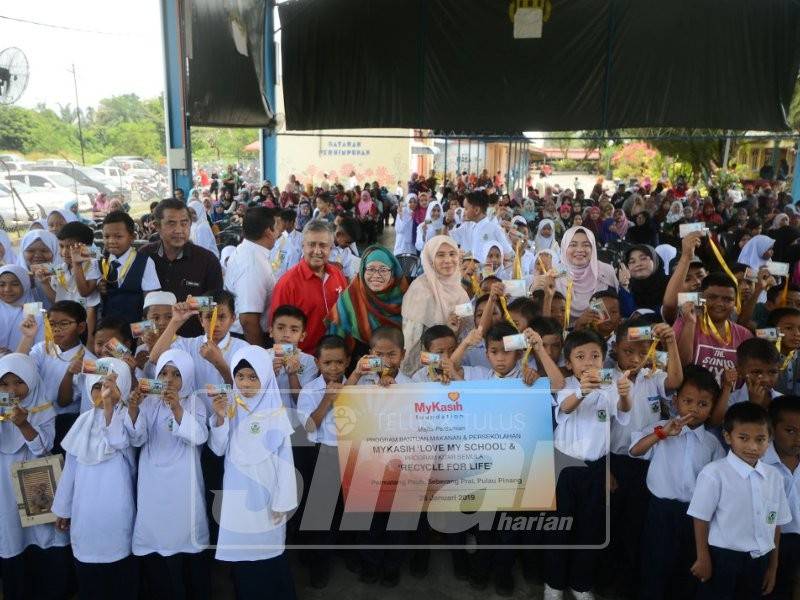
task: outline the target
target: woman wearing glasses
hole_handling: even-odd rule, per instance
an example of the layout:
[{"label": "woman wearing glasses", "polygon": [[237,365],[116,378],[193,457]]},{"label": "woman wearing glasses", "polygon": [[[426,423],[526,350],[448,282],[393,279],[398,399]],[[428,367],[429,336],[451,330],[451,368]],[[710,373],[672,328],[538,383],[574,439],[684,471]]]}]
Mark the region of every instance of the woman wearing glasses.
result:
[{"label": "woman wearing glasses", "polygon": [[353,362],[368,353],[372,331],[380,327],[394,327],[400,329],[402,325],[401,308],[404,294],[408,286],[400,264],[392,253],[386,248],[379,246],[371,246],[364,251],[358,275],[344,292],[340,295],[336,304],[327,317],[328,333],[342,336],[346,340]]}]

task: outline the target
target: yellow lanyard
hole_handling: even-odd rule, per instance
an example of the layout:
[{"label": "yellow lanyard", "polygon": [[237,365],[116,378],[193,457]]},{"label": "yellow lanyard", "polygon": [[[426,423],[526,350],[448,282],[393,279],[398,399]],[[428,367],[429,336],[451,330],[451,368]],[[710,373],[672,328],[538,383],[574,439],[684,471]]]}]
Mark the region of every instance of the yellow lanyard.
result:
[{"label": "yellow lanyard", "polygon": [[519,240],[516,245],[515,252],[515,256],[513,266],[513,279],[522,279],[521,252],[522,240]]},{"label": "yellow lanyard", "polygon": [[282,263],[282,251],[285,245],[286,238],[282,238],[280,246],[276,249],[276,256],[271,265],[273,272],[276,272],[280,267]]},{"label": "yellow lanyard", "polygon": [[740,298],[738,281],[728,266],[712,237],[709,234],[708,241],[713,253],[722,269],[731,279],[734,283],[736,291],[736,310],[737,314],[741,313],[741,300]]},{"label": "yellow lanyard", "polygon": [[471,284],[473,293],[473,297],[477,298],[481,293],[480,285],[478,281],[478,276],[474,272],[470,279]]},{"label": "yellow lanyard", "polygon": [[45,315],[43,320],[44,328],[44,333],[45,349],[48,354],[52,356],[56,356],[59,354],[59,350],[57,346],[54,341],[54,337],[51,323],[50,322],[49,317]]},{"label": "yellow lanyard", "polygon": [[237,407],[242,407],[247,413],[251,413],[251,411],[245,402],[236,394],[234,397],[234,403],[228,406],[228,418],[231,419],[234,417],[237,411]]},{"label": "yellow lanyard", "polygon": [[[707,334],[709,333],[719,341],[725,345],[728,346],[732,344],[732,335],[730,323],[727,319],[725,322],[724,335],[720,335],[719,331],[710,318],[707,309],[704,309],[703,321],[706,330],[703,332]],[[701,325],[701,331],[703,328]]]},{"label": "yellow lanyard", "polygon": [[218,314],[218,307],[219,306],[215,305],[212,311],[210,318],[209,331],[207,337],[207,341],[213,341],[214,331],[216,326]]},{"label": "yellow lanyard", "polygon": [[537,264],[539,268],[542,275],[546,275],[547,274],[547,270],[540,255],[537,259]]},{"label": "yellow lanyard", "polygon": [[794,358],[796,351],[797,350],[792,350],[786,358],[783,363],[780,370],[785,371],[789,366]]},{"label": "yellow lanyard", "polygon": [[651,362],[651,376],[657,369],[656,352],[656,348],[658,344],[658,339],[653,339],[645,357],[645,363],[649,359]]},{"label": "yellow lanyard", "polygon": [[[132,249],[127,259],[120,269],[118,269],[116,282],[123,280],[136,256],[136,251]],[[103,277],[108,282],[108,275],[110,271],[110,256],[109,259],[103,259],[101,262],[101,266]]]},{"label": "yellow lanyard", "polygon": [[563,326],[565,333],[568,328],[570,320],[570,315],[572,299],[574,282],[572,278],[570,278],[567,285],[565,300],[565,309],[564,322]]}]

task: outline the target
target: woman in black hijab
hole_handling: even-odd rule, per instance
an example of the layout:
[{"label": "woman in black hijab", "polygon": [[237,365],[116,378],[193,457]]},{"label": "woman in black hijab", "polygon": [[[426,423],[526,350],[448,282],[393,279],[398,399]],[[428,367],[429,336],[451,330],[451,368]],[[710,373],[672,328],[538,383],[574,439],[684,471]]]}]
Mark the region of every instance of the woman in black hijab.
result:
[{"label": "woman in black hijab", "polygon": [[645,211],[637,213],[634,219],[634,225],[628,228],[625,240],[633,244],[642,244],[654,247],[659,244],[658,235],[658,225],[652,219],[651,215]]},{"label": "woman in black hijab", "polygon": [[[652,246],[641,244],[637,244],[626,251],[624,258],[624,262],[630,275],[629,284],[621,288],[620,301],[621,307],[627,304],[622,296],[626,292],[632,296],[634,308],[630,312],[637,309],[646,308],[659,313],[669,279],[665,272],[661,259]],[[623,316],[627,317],[630,313],[626,314],[623,309]],[[624,284],[622,276],[619,283]]]}]

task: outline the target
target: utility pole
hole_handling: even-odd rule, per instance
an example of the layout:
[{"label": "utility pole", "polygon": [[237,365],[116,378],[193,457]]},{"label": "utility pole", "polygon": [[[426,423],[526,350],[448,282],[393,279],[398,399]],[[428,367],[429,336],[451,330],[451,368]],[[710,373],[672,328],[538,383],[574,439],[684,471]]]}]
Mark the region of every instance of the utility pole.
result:
[{"label": "utility pole", "polygon": [[84,140],[82,132],[82,121],[80,108],[78,96],[78,89],[77,85],[76,72],[74,63],[73,62],[71,72],[73,75],[74,88],[75,94],[76,108],[78,123],[79,135],[81,151],[81,155],[82,165],[85,166]]}]

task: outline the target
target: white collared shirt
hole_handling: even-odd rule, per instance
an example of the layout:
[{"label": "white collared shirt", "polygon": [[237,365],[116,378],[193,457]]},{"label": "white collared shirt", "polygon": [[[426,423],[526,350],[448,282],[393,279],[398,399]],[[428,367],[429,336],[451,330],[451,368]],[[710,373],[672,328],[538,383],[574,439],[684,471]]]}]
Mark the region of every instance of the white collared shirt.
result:
[{"label": "white collared shirt", "polygon": [[[147,259],[141,282],[141,288],[143,292],[147,292],[161,289],[161,285],[159,280],[154,262],[149,256]],[[119,271],[123,269],[127,260],[134,250],[132,246],[124,254],[118,257],[109,253],[108,264],[111,269],[111,262],[115,260],[119,262],[117,282],[118,282],[118,288],[122,286],[129,271],[130,267],[120,274]],[[133,263],[134,258],[131,262],[131,267]]]},{"label": "white collared shirt", "polygon": [[[626,426],[614,420],[611,425],[611,452],[615,454],[629,455],[629,448],[631,444],[631,434],[645,429],[652,426],[661,419],[661,401],[666,399],[665,383],[667,376],[666,372],[658,370],[650,376],[650,369],[644,368],[639,370],[633,383],[630,395],[631,402],[630,421]],[[622,371],[616,368],[613,377],[615,384],[622,375]]]},{"label": "white collared shirt", "polygon": [[72,376],[73,384],[73,401],[66,406],[60,406],[57,400],[59,387],[72,359],[80,348],[84,349],[84,360],[92,360],[96,358],[87,348],[80,343],[71,349],[62,352],[57,356],[52,356],[46,352],[44,341],[34,344],[29,354],[34,360],[46,390],[46,398],[52,402],[55,414],[72,413],[76,414],[84,411],[91,407],[91,398],[83,398],[84,374],[80,373]]},{"label": "white collared shirt", "polygon": [[[260,323],[262,331],[267,331],[267,315],[273,290],[275,286],[275,281],[270,258],[270,249],[245,239],[239,245],[229,259],[227,265],[224,278],[224,287],[236,296],[236,315],[255,313],[260,315]],[[240,322],[238,318],[230,330],[236,333],[244,333]]]},{"label": "white collared shirt", "polygon": [[[730,393],[728,406],[729,407],[735,404],[749,401],[749,393],[747,384],[746,383],[738,389]],[[782,395],[781,393],[773,389],[771,391],[771,395],[772,399],[773,399]]]},{"label": "white collared shirt", "polygon": [[269,254],[273,274],[276,280],[280,278],[287,270],[295,266],[302,258],[302,249],[297,247],[288,233],[284,232],[276,242]]},{"label": "white collared shirt", "polygon": [[[725,456],[722,446],[715,436],[701,425],[693,429],[685,425],[677,436],[671,436],[659,441],[640,457],[650,461],[647,476],[647,486],[651,493],[658,498],[677,500],[688,503],[692,499],[698,474],[706,465]],[[669,421],[661,420],[643,430],[635,431],[631,434],[631,447],[653,432],[655,426],[663,426]]]},{"label": "white collared shirt", "polygon": [[710,523],[708,541],[710,545],[720,548],[749,553],[751,557],[758,558],[773,550],[775,527],[791,522],[791,516],[781,475],[778,470],[760,460],[752,467],[730,451],[726,457],[713,462],[703,468],[698,477],[694,493],[687,514],[693,517]]},{"label": "white collared shirt", "polygon": [[491,241],[497,242],[501,249],[504,255],[508,255],[513,254],[513,248],[510,243],[505,232],[495,220],[486,217],[476,222],[465,222],[449,233],[456,241],[463,250],[471,252],[473,256],[480,256],[482,248],[486,242]]},{"label": "white collared shirt", "polygon": [[560,407],[566,399],[580,390],[580,383],[573,375],[565,379],[565,387],[557,393],[555,410],[556,426],[554,433],[554,446],[563,453],[581,460],[597,460],[608,454],[610,441],[610,424],[613,418],[625,426],[629,421],[630,417],[629,412],[622,412],[618,410],[619,395],[615,384],[595,390],[583,397],[575,410],[569,413],[561,412]]},{"label": "white collared shirt", "polygon": [[[53,276],[50,281],[51,286],[55,293],[55,302],[66,300],[77,302],[81,304],[86,308],[91,307],[95,307],[101,303],[101,298],[97,289],[86,297],[82,296],[78,290],[72,268],[67,265],[62,265],[64,268],[64,285],[62,286],[57,277]],[[97,260],[91,260],[85,263],[84,274],[86,281],[97,281],[102,277]]]},{"label": "white collared shirt", "polygon": [[784,485],[784,490],[787,496],[789,507],[792,517],[791,521],[781,527],[781,533],[787,533],[800,534],[800,467],[797,467],[792,473],[787,466],[782,462],[774,448],[774,444],[770,442],[770,445],[762,460],[766,463],[776,468],[782,477]]},{"label": "white collared shirt", "polygon": [[348,280],[352,280],[358,275],[360,267],[360,259],[351,247],[343,248],[336,246],[331,251],[328,260],[329,263],[335,263],[340,265],[345,276]]},{"label": "white collared shirt", "polygon": [[[377,373],[369,373],[360,377],[356,385],[378,385],[381,376]],[[398,371],[397,375],[394,378],[396,384],[414,383],[413,379]]]},{"label": "white collared shirt", "polygon": [[[325,377],[321,375],[303,387],[299,395],[297,406],[297,412],[300,422],[304,425],[309,421],[312,414],[320,404],[324,396],[326,388]],[[334,416],[333,406],[332,404],[317,430],[306,431],[308,441],[312,443],[319,443],[334,447],[338,446]]]}]

